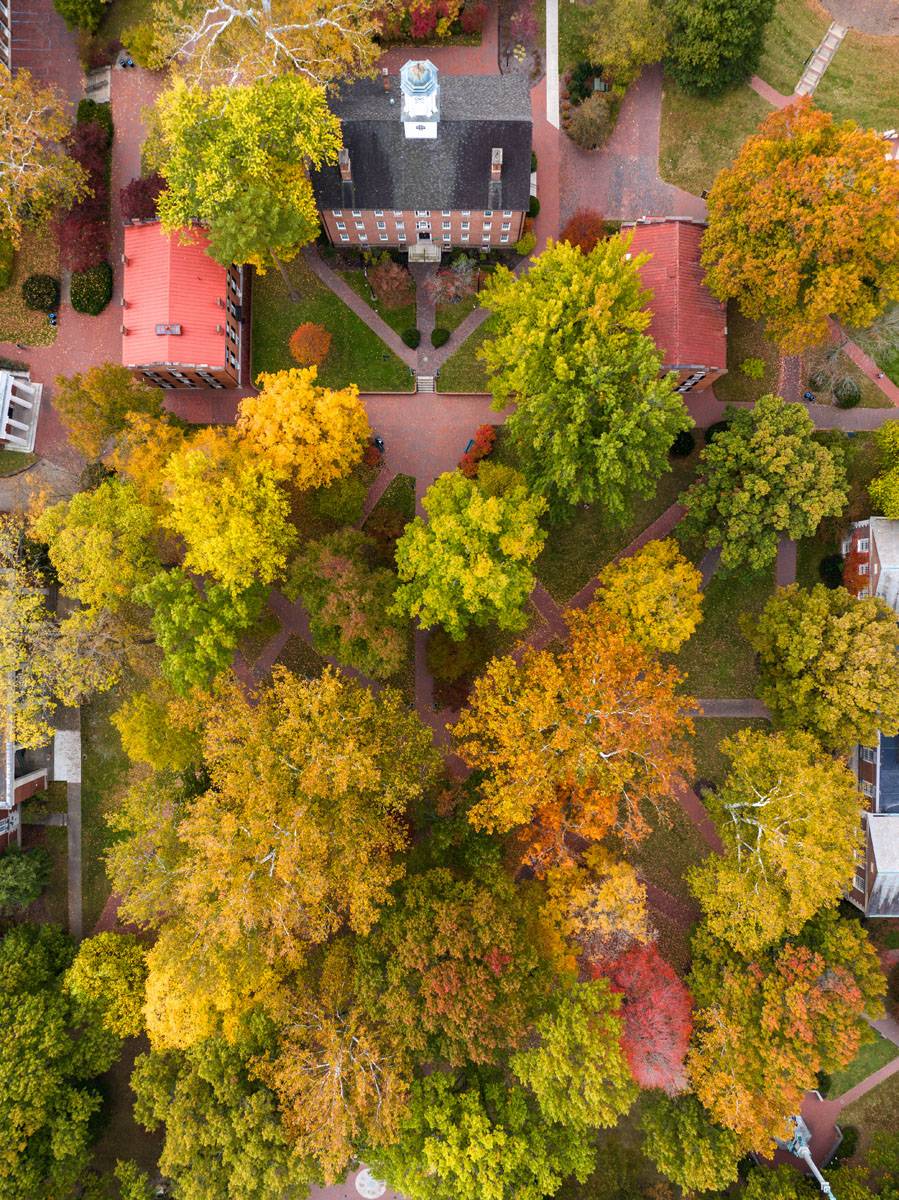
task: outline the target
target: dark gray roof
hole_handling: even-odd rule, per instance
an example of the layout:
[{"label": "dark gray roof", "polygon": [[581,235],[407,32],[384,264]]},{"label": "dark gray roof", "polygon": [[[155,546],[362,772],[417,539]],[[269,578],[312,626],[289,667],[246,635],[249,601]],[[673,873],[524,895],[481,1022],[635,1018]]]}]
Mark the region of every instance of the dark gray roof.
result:
[{"label": "dark gray roof", "polygon": [[[341,121],[345,146],[349,153],[353,178],[352,195],[342,187],[338,167],[328,167],[311,175],[316,199],[321,208],[394,209],[527,209],[530,193],[531,107],[526,78],[521,75],[453,76],[440,73],[440,115],[436,139],[407,139],[404,133],[398,77],[390,77],[388,91],[381,80],[364,80],[347,87],[331,107]],[[500,194],[490,187],[491,153],[496,146],[504,150]]]}]

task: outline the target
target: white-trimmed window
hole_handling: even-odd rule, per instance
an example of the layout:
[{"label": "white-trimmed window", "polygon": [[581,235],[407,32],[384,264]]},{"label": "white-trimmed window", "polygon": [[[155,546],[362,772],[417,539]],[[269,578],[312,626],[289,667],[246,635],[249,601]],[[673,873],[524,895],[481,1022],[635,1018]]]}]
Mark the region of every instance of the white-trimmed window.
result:
[{"label": "white-trimmed window", "polygon": [[416,222],[416,230],[420,232],[431,232],[431,225],[430,221],[420,220]]},{"label": "white-trimmed window", "polygon": [[398,232],[398,242],[405,242],[407,239],[405,232]]},{"label": "white-trimmed window", "polygon": [[484,222],[482,227],[483,233],[490,233],[492,230],[492,222]]},{"label": "white-trimmed window", "polygon": [[491,236],[489,232],[482,233],[482,241],[487,242],[491,241]]},{"label": "white-trimmed window", "polygon": [[452,210],[442,210],[441,213],[442,217],[450,217],[451,215]]},{"label": "white-trimmed window", "polygon": [[430,217],[430,210],[415,210],[415,216],[418,217],[425,218]]},{"label": "white-trimmed window", "polygon": [[451,239],[451,234],[445,231],[442,235],[442,240],[445,242],[449,242]]},{"label": "white-trimmed window", "polygon": [[340,233],[340,240],[343,242],[350,242],[350,237],[348,233]]},{"label": "white-trimmed window", "polygon": [[502,222],[502,232],[509,232],[511,229],[511,222]]},{"label": "white-trimmed window", "polygon": [[861,553],[865,553],[869,551],[869,539],[865,537],[866,538],[859,538],[856,544],[857,551]]},{"label": "white-trimmed window", "polygon": [[376,210],[378,209],[374,210],[374,216],[377,217],[383,217],[384,213],[384,210]]},{"label": "white-trimmed window", "polygon": [[491,218],[493,214],[493,210],[484,210],[483,214],[484,218]]},{"label": "white-trimmed window", "polygon": [[379,236],[380,240],[385,242],[388,241],[388,236],[386,232],[383,232],[379,234]]},{"label": "white-trimmed window", "polygon": [[352,216],[355,217],[361,217],[362,215],[362,210],[351,210]]},{"label": "white-trimmed window", "polygon": [[355,228],[358,232],[358,230],[364,230],[365,226],[363,221],[355,221]]},{"label": "white-trimmed window", "polygon": [[858,590],[858,598],[867,598],[870,593],[868,587],[864,587]]},{"label": "white-trimmed window", "polygon": [[471,239],[469,233],[465,232],[461,234],[461,242],[467,242]]},{"label": "white-trimmed window", "polygon": [[338,221],[336,224],[337,229],[341,231],[346,231],[346,223],[343,221]]},{"label": "white-trimmed window", "polygon": [[870,746],[859,746],[859,756],[861,760],[868,763],[872,763],[876,762],[877,754],[877,748]]},{"label": "white-trimmed window", "polygon": [[509,234],[502,234],[501,238],[500,239],[501,243],[508,243],[509,241]]},{"label": "white-trimmed window", "polygon": [[857,568],[858,574],[863,575],[867,575],[869,570],[869,565],[866,563],[860,563]]},{"label": "white-trimmed window", "polygon": [[442,221],[442,230],[451,230],[451,221]]},{"label": "white-trimmed window", "polygon": [[466,218],[471,216],[471,210],[461,210],[461,216]]},{"label": "white-trimmed window", "polygon": [[386,230],[386,222],[381,220],[376,222],[377,229],[382,230]]},{"label": "white-trimmed window", "polygon": [[468,231],[470,228],[470,221],[461,221],[461,229],[464,231]]},{"label": "white-trimmed window", "polygon": [[513,214],[513,210],[504,210],[502,214],[504,218],[508,218],[512,216]]},{"label": "white-trimmed window", "polygon": [[875,785],[863,779],[861,782],[861,789],[862,793],[866,798],[873,799],[875,795]]},{"label": "white-trimmed window", "polygon": [[368,240],[368,236],[366,232],[362,232],[358,234],[360,242]]},{"label": "white-trimmed window", "polygon": [[405,222],[401,220],[396,222],[396,228],[399,232],[405,229]]},{"label": "white-trimmed window", "polygon": [[342,210],[332,210],[332,216],[336,218],[342,217],[343,213]]}]

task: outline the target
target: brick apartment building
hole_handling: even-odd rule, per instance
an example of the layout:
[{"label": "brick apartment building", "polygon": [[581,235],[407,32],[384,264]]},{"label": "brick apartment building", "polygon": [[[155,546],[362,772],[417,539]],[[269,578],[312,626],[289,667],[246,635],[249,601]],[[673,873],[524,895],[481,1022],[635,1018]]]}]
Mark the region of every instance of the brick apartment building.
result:
[{"label": "brick apartment building", "polygon": [[704,282],[704,271],[700,262],[700,245],[705,226],[690,220],[661,219],[641,221],[623,226],[622,232],[632,232],[631,252],[635,255],[647,252],[652,256],[640,270],[643,286],[654,293],[650,306],[653,319],[648,330],[663,355],[663,371],[678,374],[678,392],[705,389],[727,372],[727,327],[725,306],[711,295]]},{"label": "brick apartment building", "polygon": [[192,230],[189,240],[165,234],[157,221],[130,224],[125,227],[122,317],[122,362],[146,382],[167,389],[233,388],[243,384],[247,370],[249,342],[248,307],[249,278],[245,268],[235,265],[225,268],[207,254],[208,238],[200,229]]},{"label": "brick apartment building", "polygon": [[439,76],[437,68],[427,60],[406,62],[398,77],[385,74],[380,80],[362,80],[346,88],[332,106],[342,125],[344,145],[337,164],[313,173],[312,183],[325,232],[333,245],[408,250],[410,260],[437,261],[445,249],[510,247],[521,237],[530,199],[532,120],[527,82],[521,75]]},{"label": "brick apartment building", "polygon": [[[899,737],[879,734],[876,746],[857,746],[851,759],[864,800],[865,856],[858,866],[849,899],[869,917],[899,917]],[[881,517],[872,517],[854,524],[843,545],[845,587],[857,597],[878,596],[899,612],[899,522]]]}]

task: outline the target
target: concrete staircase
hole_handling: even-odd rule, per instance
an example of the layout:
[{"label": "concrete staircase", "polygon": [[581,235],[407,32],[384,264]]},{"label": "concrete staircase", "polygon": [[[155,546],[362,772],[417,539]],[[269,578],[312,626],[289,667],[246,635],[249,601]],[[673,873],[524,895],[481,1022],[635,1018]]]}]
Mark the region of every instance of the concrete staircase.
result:
[{"label": "concrete staircase", "polygon": [[435,378],[433,375],[422,375],[420,374],[416,376],[416,391],[420,393],[436,393]]},{"label": "concrete staircase", "polygon": [[795,88],[795,94],[799,96],[812,95],[848,31],[846,27],[834,22],[829,27],[821,42],[808,61],[801,77]]}]

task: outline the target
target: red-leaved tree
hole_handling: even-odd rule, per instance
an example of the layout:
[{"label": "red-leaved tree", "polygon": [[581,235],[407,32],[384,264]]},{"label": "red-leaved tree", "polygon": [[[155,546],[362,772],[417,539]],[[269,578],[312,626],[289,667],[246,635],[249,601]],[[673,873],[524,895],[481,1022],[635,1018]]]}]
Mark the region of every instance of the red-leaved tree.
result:
[{"label": "red-leaved tree", "polygon": [[464,475],[469,478],[473,478],[478,474],[478,463],[492,451],[496,437],[496,426],[485,424],[478,428],[475,434],[473,446],[462,455],[458,465]]},{"label": "red-leaved tree", "polygon": [[408,269],[393,260],[385,252],[376,265],[368,270],[368,281],[377,299],[385,308],[396,309],[412,303],[414,288],[412,277]]},{"label": "red-leaved tree", "polygon": [[146,176],[133,178],[127,185],[120,190],[120,200],[123,220],[153,220],[157,213],[157,200],[165,185],[163,178],[157,173]]},{"label": "red-leaved tree", "polygon": [[590,976],[608,978],[613,989],[623,995],[621,1014],[624,1019],[622,1046],[635,1081],[643,1088],[661,1088],[671,1095],[683,1090],[687,1082],[684,1064],[692,1028],[692,998],[690,992],[673,969],[662,957],[654,943],[634,945],[612,962],[590,963]]},{"label": "red-leaved tree", "polygon": [[592,210],[579,208],[571,217],[561,232],[559,240],[568,242],[573,246],[579,247],[583,253],[587,254],[591,252],[599,241],[604,239],[608,232],[604,221],[600,214]]},{"label": "red-leaved tree", "polygon": [[330,350],[332,335],[324,326],[311,322],[304,322],[294,331],[289,340],[289,348],[292,356],[300,366],[305,366],[319,365],[323,362]]}]

